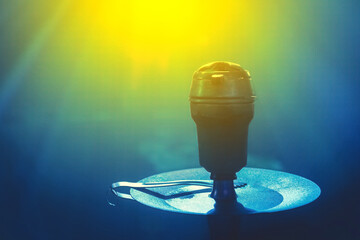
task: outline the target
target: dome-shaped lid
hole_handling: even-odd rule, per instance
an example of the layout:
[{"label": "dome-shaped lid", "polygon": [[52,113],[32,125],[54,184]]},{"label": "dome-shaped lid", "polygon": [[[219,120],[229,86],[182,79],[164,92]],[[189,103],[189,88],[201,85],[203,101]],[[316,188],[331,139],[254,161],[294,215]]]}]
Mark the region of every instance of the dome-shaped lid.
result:
[{"label": "dome-shaped lid", "polygon": [[219,61],[207,64],[201,67],[194,73],[191,87],[190,96],[190,101],[197,101],[203,99],[233,100],[240,102],[248,103],[253,102],[255,97],[251,85],[251,78],[249,72],[243,69],[240,65],[229,62]]}]

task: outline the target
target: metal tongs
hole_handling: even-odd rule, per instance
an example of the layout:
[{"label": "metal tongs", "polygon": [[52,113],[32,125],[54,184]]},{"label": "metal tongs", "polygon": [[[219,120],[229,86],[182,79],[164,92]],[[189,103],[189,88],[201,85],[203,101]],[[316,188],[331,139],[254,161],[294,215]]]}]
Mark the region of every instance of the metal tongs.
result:
[{"label": "metal tongs", "polygon": [[[124,181],[118,182],[111,184],[110,189],[112,193],[116,196],[121,198],[133,200],[132,196],[129,194],[120,192],[116,189],[123,188],[131,188],[139,190],[160,198],[165,199],[171,198],[173,196],[165,196],[159,193],[147,189],[150,188],[160,188],[164,187],[183,186],[197,186],[201,187],[202,192],[205,188],[207,192],[208,189],[213,187],[213,180],[177,180],[175,181],[153,182],[142,183],[140,182],[133,183],[135,182],[128,182]],[[248,184],[239,182],[234,184],[234,188],[239,188],[244,187]],[[195,193],[193,192],[186,193],[181,194],[183,195],[187,195]],[[108,201],[110,205],[114,205],[109,201]]]}]

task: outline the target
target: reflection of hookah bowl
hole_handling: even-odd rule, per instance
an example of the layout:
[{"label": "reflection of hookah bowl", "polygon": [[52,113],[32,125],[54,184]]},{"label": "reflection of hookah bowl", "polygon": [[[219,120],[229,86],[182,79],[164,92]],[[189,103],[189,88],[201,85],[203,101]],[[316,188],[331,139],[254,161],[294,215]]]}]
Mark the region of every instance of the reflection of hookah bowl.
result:
[{"label": "reflection of hookah bowl", "polygon": [[249,73],[237,64],[226,62],[214,62],[203,66],[194,73],[190,94],[190,101],[191,115],[197,126],[200,165],[211,173],[211,177],[214,181],[211,197],[217,200],[234,200],[236,197],[233,181],[236,177],[236,173],[246,166],[247,160],[247,149],[248,127],[254,115],[254,96],[251,85]]}]

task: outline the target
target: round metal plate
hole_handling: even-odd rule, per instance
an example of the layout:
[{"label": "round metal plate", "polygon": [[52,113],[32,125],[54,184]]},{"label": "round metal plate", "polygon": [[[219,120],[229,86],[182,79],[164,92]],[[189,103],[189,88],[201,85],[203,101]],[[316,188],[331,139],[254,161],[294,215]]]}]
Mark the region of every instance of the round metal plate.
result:
[{"label": "round metal plate", "polygon": [[[307,204],[319,197],[321,190],[315,183],[305,178],[292,174],[279,171],[245,167],[237,175],[237,182],[247,183],[246,187],[236,188],[237,198],[237,206],[230,211],[242,214],[247,214],[282,211],[302,206]],[[142,191],[135,189],[131,189],[130,193],[133,198],[139,202],[148,206],[168,211],[192,214],[212,214],[218,212],[216,208],[214,199],[209,196],[211,189],[207,187],[193,186],[177,186],[165,188],[155,188],[150,190]],[[196,168],[157,174],[138,181],[142,183],[151,182],[157,182],[177,180],[209,180],[210,174],[202,168]]]}]

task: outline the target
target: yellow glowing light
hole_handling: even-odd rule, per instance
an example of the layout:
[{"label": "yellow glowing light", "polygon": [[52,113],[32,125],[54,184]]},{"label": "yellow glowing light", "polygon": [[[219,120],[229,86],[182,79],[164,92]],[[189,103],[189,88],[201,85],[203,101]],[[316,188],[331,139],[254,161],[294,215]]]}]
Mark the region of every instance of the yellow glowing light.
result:
[{"label": "yellow glowing light", "polygon": [[228,0],[218,1],[202,1],[190,0],[174,1],[154,0],[150,1],[142,0],[123,1],[119,0],[110,0],[96,1],[81,1],[76,7],[76,11],[79,19],[78,26],[85,28],[87,32],[98,47],[111,49],[113,52],[126,54],[135,65],[146,65],[150,63],[159,67],[166,67],[170,58],[174,56],[188,53],[195,50],[198,51],[205,48],[221,39],[223,34],[231,22],[235,10],[233,1]]}]

